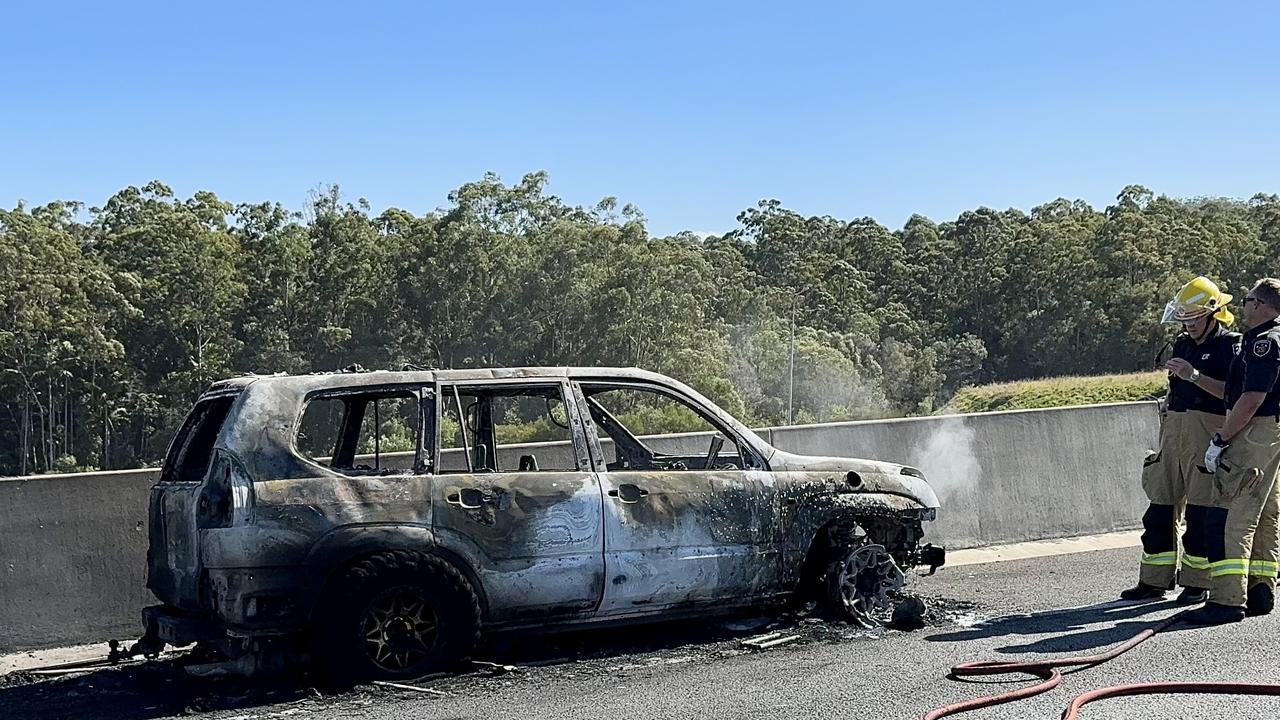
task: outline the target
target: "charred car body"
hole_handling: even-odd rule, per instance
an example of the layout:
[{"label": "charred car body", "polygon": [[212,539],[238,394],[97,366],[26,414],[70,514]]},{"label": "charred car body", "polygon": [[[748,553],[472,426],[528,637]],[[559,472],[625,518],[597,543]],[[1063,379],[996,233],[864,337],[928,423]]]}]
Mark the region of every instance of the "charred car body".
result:
[{"label": "charred car body", "polygon": [[[297,376],[250,376],[216,383],[200,398],[173,442],[151,497],[148,586],[162,604],[145,609],[141,651],[201,641],[232,657],[299,640],[320,667],[349,676],[402,678],[420,675],[467,654],[482,631],[667,618],[805,598],[826,599],[855,617],[868,614],[903,583],[902,567],[943,564],[942,549],[921,545],[923,522],[936,518],[938,499],[917,469],[868,460],[801,456],[778,450],[691,388],[661,375],[634,369],[522,368],[518,369],[323,373]],[[652,437],[643,431],[654,417],[701,423],[706,433]]]}]

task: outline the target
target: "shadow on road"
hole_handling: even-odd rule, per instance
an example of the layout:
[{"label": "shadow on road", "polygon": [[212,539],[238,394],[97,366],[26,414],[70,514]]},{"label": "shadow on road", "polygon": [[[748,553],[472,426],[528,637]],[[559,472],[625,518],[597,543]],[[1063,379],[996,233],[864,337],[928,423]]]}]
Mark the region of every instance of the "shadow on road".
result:
[{"label": "shadow on road", "polygon": [[[178,659],[96,670],[86,674],[44,679],[20,672],[0,676],[0,719],[92,717],[96,720],[142,720],[219,711],[260,718],[296,708],[298,713],[342,714],[335,712],[388,697],[425,699],[415,693],[369,685],[343,689],[317,688],[301,671],[293,677],[258,682],[239,678],[199,679],[186,675]],[[791,646],[887,637],[886,629],[867,630],[834,618],[798,611],[782,611],[767,615],[737,615],[602,628],[536,633],[500,634],[489,637],[473,656],[480,661],[467,671],[425,679],[418,684],[447,680],[447,689],[466,692],[487,682],[491,675],[528,672],[531,681],[541,677],[534,668],[599,676],[621,668],[692,662],[710,662],[751,651],[742,647],[739,640],[765,633],[777,632],[797,636]],[[929,596],[925,624],[935,627],[952,624],[953,611],[973,609],[973,604]]]},{"label": "shadow on road", "polygon": [[[1110,601],[1089,606],[1027,614],[1010,615],[992,619],[963,630],[934,634],[925,639],[931,642],[961,642],[1005,636],[1027,636],[1052,635],[1022,644],[1015,644],[997,648],[999,652],[1014,654],[1067,652],[1101,648],[1127,640],[1145,628],[1156,624],[1160,619],[1153,619],[1149,622],[1132,622],[1138,618],[1178,607],[1171,601],[1143,604],[1121,601]],[[1094,628],[1088,627],[1108,622],[1106,627]],[[1175,630],[1184,626],[1175,626]]]},{"label": "shadow on road", "polygon": [[[202,679],[187,676],[177,661],[157,661],[143,664],[102,669],[84,674],[43,679],[21,671],[0,676],[0,719],[92,717],[96,720],[140,720],[219,711],[236,711],[253,716],[263,716],[296,707],[301,712],[324,714],[337,708],[388,697],[422,699],[414,694],[370,685],[341,689],[323,688],[318,691],[304,675],[270,681],[252,681],[238,678]],[[475,657],[491,664],[480,664],[469,670],[432,679],[483,683],[491,674],[507,672],[509,665],[530,667],[582,662],[607,664],[623,657],[674,655],[712,657],[719,649],[736,646],[739,639],[775,629],[803,635],[810,641],[823,641],[825,630],[848,633],[849,625],[786,615],[779,616],[674,622],[630,626],[616,629],[496,636],[477,649]],[[271,711],[257,710],[272,705]]]},{"label": "shadow on road", "polygon": [[[1125,641],[1156,624],[1155,622],[1122,622],[1115,625],[1071,634],[1061,634],[1043,638],[1024,644],[999,647],[997,651],[1011,654],[1030,653],[1044,654],[1077,652],[1087,650],[1105,648]],[[1165,630],[1161,634],[1166,634],[1196,629],[1196,627],[1180,623]]]},{"label": "shadow on road", "polygon": [[[293,683],[268,687],[242,680],[200,680],[188,677],[172,662],[159,662],[99,670],[89,673],[0,688],[0,718],[93,718],[97,720],[136,720],[194,714],[217,710],[231,710],[302,701],[315,697],[308,687]],[[0,680],[34,680],[33,676],[14,678],[6,674]]]}]

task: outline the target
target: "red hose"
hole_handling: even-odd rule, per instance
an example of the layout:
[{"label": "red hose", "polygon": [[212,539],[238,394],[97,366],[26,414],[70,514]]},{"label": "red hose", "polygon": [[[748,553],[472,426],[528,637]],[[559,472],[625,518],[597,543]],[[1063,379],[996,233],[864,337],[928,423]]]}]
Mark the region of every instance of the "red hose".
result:
[{"label": "red hose", "polygon": [[1157,682],[1114,686],[1086,692],[1074,698],[1063,716],[1063,720],[1075,720],[1081,707],[1093,701],[1117,697],[1151,694],[1220,694],[1243,695],[1280,695],[1280,684],[1258,684],[1227,682]]},{"label": "red hose", "polygon": [[[1021,673],[1041,678],[1043,682],[1007,692],[952,704],[930,711],[922,716],[922,720],[934,720],[1032,697],[1046,692],[1058,686],[1062,680],[1061,668],[1095,666],[1106,662],[1124,653],[1178,622],[1183,616],[1179,613],[1139,633],[1125,642],[1101,654],[1040,661],[1022,662],[989,661],[966,663],[951,668],[952,679]],[[1255,695],[1280,695],[1280,684],[1256,684],[1221,682],[1159,682],[1111,686],[1084,693],[1075,697],[1062,716],[1062,720],[1076,720],[1080,709],[1088,703],[1109,698],[1135,695],[1177,693]]]}]

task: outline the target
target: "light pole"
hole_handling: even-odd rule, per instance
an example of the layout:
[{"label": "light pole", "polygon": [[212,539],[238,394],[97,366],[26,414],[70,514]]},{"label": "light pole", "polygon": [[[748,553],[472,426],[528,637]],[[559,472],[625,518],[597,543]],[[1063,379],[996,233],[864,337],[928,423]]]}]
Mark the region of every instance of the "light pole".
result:
[{"label": "light pole", "polygon": [[793,425],[794,391],[795,349],[795,324],[796,302],[793,296],[790,321],[789,375],[788,402],[788,411],[787,418],[788,426]]}]

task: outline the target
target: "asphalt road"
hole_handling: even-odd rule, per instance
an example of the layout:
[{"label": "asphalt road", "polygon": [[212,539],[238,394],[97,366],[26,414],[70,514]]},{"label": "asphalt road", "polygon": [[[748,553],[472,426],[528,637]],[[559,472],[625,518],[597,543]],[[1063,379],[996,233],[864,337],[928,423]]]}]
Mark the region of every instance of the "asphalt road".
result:
[{"label": "asphalt road", "polygon": [[[94,718],[98,720],[181,717],[238,720],[265,718],[359,718],[373,720],[477,718],[635,719],[786,718],[912,719],[934,706],[1017,686],[952,682],[944,678],[951,664],[978,659],[1026,659],[1061,653],[1098,652],[1177,611],[1171,602],[1138,605],[1111,601],[1133,578],[1138,549],[1125,549],[942,569],[936,577],[913,578],[914,590],[933,602],[929,627],[913,632],[886,630],[867,631],[811,619],[782,618],[782,629],[801,635],[797,642],[764,651],[745,650],[738,640],[770,629],[756,624],[691,623],[530,639],[488,650],[488,659],[525,666],[519,673],[479,673],[423,683],[448,697],[369,687],[334,696],[319,696],[306,685],[257,687],[237,682],[194,682],[160,665],[39,681],[0,677],[0,718]],[[1156,680],[1221,680],[1280,683],[1280,614],[1219,628],[1170,630],[1107,665],[1068,675],[1063,687],[1037,698],[964,717],[1029,720],[1057,718],[1074,694],[1105,685]],[[1084,718],[1280,719],[1280,698],[1241,698],[1185,695],[1117,699],[1085,708]]]}]

